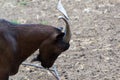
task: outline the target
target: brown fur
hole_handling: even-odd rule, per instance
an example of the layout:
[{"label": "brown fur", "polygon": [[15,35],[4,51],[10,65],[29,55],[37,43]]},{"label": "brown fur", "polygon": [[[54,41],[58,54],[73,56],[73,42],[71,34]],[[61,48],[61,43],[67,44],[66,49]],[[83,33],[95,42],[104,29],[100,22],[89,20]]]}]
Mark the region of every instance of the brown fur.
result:
[{"label": "brown fur", "polygon": [[5,20],[0,20],[0,80],[8,80],[9,75],[13,75],[17,73],[18,71],[19,65],[27,58],[38,49],[40,53],[39,54],[35,60],[41,61],[41,65],[46,68],[48,68],[52,66],[54,62],[61,53],[69,48],[69,43],[67,43],[63,41],[64,33],[60,30],[52,26],[47,25],[35,24],[14,24],[9,22]]}]

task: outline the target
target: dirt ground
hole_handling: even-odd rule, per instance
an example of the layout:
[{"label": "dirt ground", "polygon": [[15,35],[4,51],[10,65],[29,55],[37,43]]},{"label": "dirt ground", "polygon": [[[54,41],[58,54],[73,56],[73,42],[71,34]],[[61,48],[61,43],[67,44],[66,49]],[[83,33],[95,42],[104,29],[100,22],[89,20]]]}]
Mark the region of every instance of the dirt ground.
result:
[{"label": "dirt ground", "polygon": [[[56,65],[61,80],[120,80],[120,0],[62,0],[62,2],[64,6],[67,11],[70,18],[72,35],[71,46],[69,50],[65,52],[61,55],[59,57],[55,63],[55,67]],[[56,10],[57,2],[59,0],[0,0],[0,18],[3,18],[16,23],[40,23],[49,25],[58,26],[59,25],[57,19],[58,16],[61,15],[57,9]],[[47,70],[26,66],[21,65],[18,74],[15,75],[10,77],[10,80],[56,80]],[[26,62],[30,62],[30,58],[31,59],[36,55],[34,53],[28,60],[27,58]],[[37,62],[33,64],[40,64]]]}]

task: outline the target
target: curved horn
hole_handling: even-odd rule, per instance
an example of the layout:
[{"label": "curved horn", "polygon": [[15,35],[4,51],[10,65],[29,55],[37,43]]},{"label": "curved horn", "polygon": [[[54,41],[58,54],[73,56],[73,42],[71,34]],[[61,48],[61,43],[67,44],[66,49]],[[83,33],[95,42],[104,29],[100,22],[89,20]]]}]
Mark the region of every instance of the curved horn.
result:
[{"label": "curved horn", "polygon": [[58,20],[63,19],[65,21],[66,25],[66,27],[64,31],[65,35],[63,39],[66,43],[70,43],[69,42],[71,38],[71,33],[70,26],[68,21],[65,17],[61,16],[57,18],[60,19]]}]

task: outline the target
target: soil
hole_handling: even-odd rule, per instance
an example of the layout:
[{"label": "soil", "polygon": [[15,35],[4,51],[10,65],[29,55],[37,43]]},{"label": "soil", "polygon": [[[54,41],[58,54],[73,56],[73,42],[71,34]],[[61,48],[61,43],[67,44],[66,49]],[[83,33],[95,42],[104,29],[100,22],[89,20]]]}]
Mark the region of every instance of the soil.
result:
[{"label": "soil", "polygon": [[[120,0],[62,0],[63,5],[65,8],[70,18],[71,28],[72,34],[72,38],[70,42],[71,46],[68,50],[60,55],[56,61],[54,65],[56,66],[60,77],[60,80],[120,80]],[[56,9],[57,3],[58,0],[0,0],[0,17],[1,19],[5,19],[16,23],[40,23],[48,25],[52,25],[57,27],[59,25],[57,18],[60,14],[58,10]],[[44,69],[41,69],[33,67],[21,65],[19,69],[19,71],[15,76],[11,76],[9,80],[56,80],[52,74],[48,71]],[[37,52],[36,50],[35,54],[31,55],[25,62],[29,63],[32,58],[36,56]],[[38,62],[34,62],[36,63],[31,63],[34,64],[41,64]]]}]

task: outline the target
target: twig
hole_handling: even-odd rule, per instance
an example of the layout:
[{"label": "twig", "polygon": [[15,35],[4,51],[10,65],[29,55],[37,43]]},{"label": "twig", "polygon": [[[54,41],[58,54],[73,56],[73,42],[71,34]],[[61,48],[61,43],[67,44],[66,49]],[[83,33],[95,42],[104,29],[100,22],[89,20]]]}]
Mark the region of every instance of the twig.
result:
[{"label": "twig", "polygon": [[[58,71],[57,71],[55,66],[53,66],[53,70],[49,69],[48,69],[54,76],[57,80],[60,80],[59,73],[58,75]],[[54,72],[54,73],[53,74],[53,72]]]},{"label": "twig", "polygon": [[[48,69],[38,65],[27,63],[23,62],[25,63],[22,63],[22,65],[31,66],[42,69],[46,69],[47,70],[58,80],[60,80],[60,78],[58,74],[58,72],[55,66],[53,66],[53,69]],[[54,73],[53,74],[53,72],[54,72]]]},{"label": "twig", "polygon": [[44,67],[33,64],[27,63],[23,62],[25,63],[22,63],[22,65],[31,66],[42,69],[46,69]]}]

